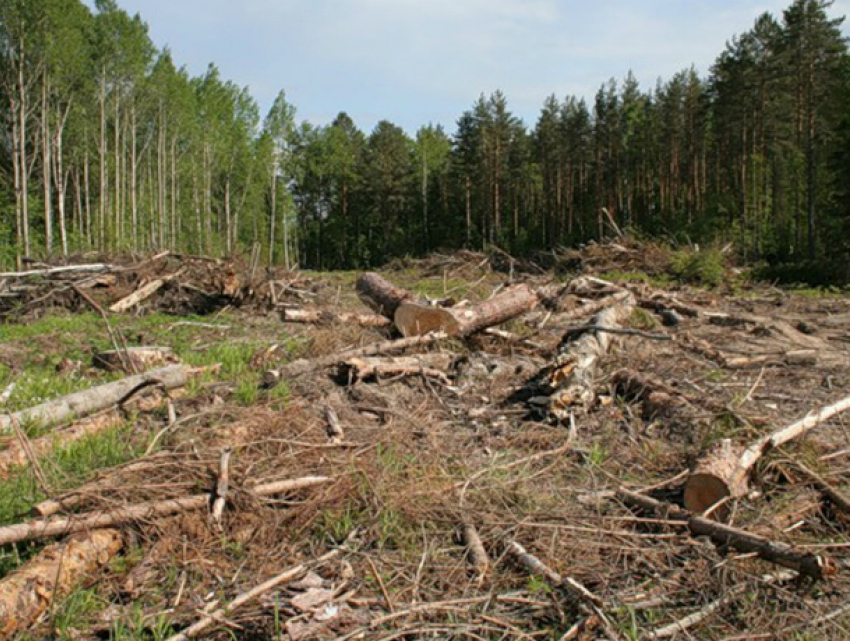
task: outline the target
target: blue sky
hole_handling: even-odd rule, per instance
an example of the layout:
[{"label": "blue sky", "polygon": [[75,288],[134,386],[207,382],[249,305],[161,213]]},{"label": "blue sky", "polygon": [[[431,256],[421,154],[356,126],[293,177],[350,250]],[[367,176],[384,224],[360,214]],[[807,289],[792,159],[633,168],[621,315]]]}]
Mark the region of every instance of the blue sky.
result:
[{"label": "blue sky", "polygon": [[[131,14],[139,12],[149,25],[151,37],[158,46],[169,45],[177,64],[185,64],[193,75],[202,73],[210,61],[216,63],[225,78],[250,87],[264,114],[281,88],[296,107],[298,118],[324,125],[343,109],[367,132],[381,119],[388,119],[412,133],[427,122],[440,123],[451,133],[460,114],[482,93],[503,90],[513,111],[532,127],[546,95],[592,97],[603,81],[633,71],[643,87],[653,87],[658,77],[666,78],[693,63],[703,76],[730,37],[751,27],[756,17],[767,10],[778,16],[791,0],[239,0],[117,0]],[[850,13],[850,0],[836,0],[830,12],[834,17]]]}]

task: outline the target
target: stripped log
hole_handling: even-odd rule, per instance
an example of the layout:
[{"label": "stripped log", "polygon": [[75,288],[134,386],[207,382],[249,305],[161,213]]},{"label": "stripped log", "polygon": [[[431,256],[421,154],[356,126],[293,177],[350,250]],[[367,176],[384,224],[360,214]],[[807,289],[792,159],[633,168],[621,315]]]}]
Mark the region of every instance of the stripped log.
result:
[{"label": "stripped log", "polygon": [[850,408],[850,397],[847,397],[786,427],[764,436],[745,448],[722,443],[719,447],[712,450],[698,462],[685,487],[685,506],[692,511],[702,511],[727,497],[734,498],[744,496],[748,491],[748,480],[752,469],[762,456],[771,450],[805,434],[826,421]]},{"label": "stripped log", "polygon": [[294,323],[322,325],[337,324],[353,324],[368,327],[390,327],[393,321],[382,315],[341,312],[337,313],[326,310],[314,310],[298,308],[283,308],[280,314],[282,321]]},{"label": "stripped log", "polygon": [[11,414],[0,415],[0,432],[11,431],[13,423],[24,424],[34,422],[42,424],[56,424],[78,417],[82,417],[121,403],[143,388],[154,386],[169,390],[184,386],[188,379],[189,370],[180,364],[166,367],[139,374],[69,395]]},{"label": "stripped log", "polygon": [[[211,501],[209,494],[198,495],[154,501],[121,507],[114,510],[49,519],[38,519],[18,524],[0,527],[0,545],[66,535],[98,528],[107,528],[127,523],[201,509],[210,505]],[[251,489],[248,493],[258,498],[322,485],[334,480],[329,477],[305,477],[299,479],[287,480],[259,485]]]},{"label": "stripped log", "polygon": [[440,331],[423,336],[417,336],[374,343],[361,348],[350,349],[313,360],[302,359],[294,361],[278,369],[267,370],[264,375],[260,386],[265,389],[273,388],[283,379],[287,377],[296,377],[318,369],[335,366],[349,358],[371,356],[382,354],[388,354],[408,349],[429,346],[449,337]]},{"label": "stripped log", "polygon": [[0,278],[50,277],[64,274],[85,273],[98,273],[110,271],[114,269],[111,265],[100,263],[95,264],[88,264],[64,266],[17,272],[0,272]]},{"label": "stripped log", "polygon": [[110,311],[117,313],[123,313],[128,311],[137,305],[149,298],[166,284],[178,277],[183,272],[181,271],[150,282],[144,285],[125,297],[110,306]]},{"label": "stripped log", "polygon": [[399,305],[403,302],[416,299],[414,294],[396,286],[375,272],[366,272],[358,277],[355,287],[358,296],[362,302],[378,313],[392,319]]},{"label": "stripped log", "polygon": [[446,353],[433,353],[414,356],[387,358],[349,358],[339,364],[339,378],[351,384],[360,380],[399,377],[420,375],[439,380],[445,384],[450,383],[445,371],[449,368],[453,360],[451,355]]},{"label": "stripped log", "polygon": [[765,560],[818,580],[831,576],[836,572],[836,567],[828,557],[795,551],[791,546],[780,542],[774,542],[741,529],[732,527],[702,516],[697,516],[672,504],[662,502],[645,495],[623,489],[618,489],[615,496],[625,504],[655,513],[668,520],[680,522],[696,536],[708,536],[716,545],[730,547],[743,553],[752,553]]},{"label": "stripped log", "polygon": [[80,581],[102,567],[119,552],[122,546],[121,532],[113,529],[104,529],[77,535],[64,542],[48,546],[34,558],[0,582],[0,639],[7,639],[17,632],[26,631],[54,602],[70,593]]},{"label": "stripped log", "polygon": [[[579,407],[588,408],[595,400],[595,378],[600,361],[605,356],[616,339],[616,335],[610,332],[590,330],[576,339],[562,345],[553,365],[546,375],[545,385],[553,391],[549,396],[549,410],[559,420],[568,420],[572,408]],[[598,313],[590,323],[596,326],[615,329],[632,314],[634,297],[630,294],[621,302]]]}]

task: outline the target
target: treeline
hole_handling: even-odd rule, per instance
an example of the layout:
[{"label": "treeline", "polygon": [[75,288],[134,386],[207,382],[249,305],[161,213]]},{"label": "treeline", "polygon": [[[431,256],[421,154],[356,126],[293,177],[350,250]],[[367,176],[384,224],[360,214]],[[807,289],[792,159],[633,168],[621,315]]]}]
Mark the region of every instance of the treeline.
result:
[{"label": "treeline", "polygon": [[830,1],[797,0],[778,18],[762,15],[750,31],[731,40],[705,79],[689,68],[645,91],[632,76],[603,84],[591,104],[578,97],[547,98],[532,130],[512,113],[502,92],[480,97],[458,120],[453,134],[428,124],[411,136],[385,120],[367,135],[343,112],[327,127],[298,122],[282,91],[264,119],[248,90],[222,79],[213,65],[199,78],[176,66],[168,50],[157,51],[140,16],[129,16],[111,0],[98,0],[92,13],[78,0],[5,0],[0,9],[0,57],[3,124],[0,143],[0,261],[8,265],[23,256],[53,256],[88,250],[108,251],[169,249],[214,255],[229,254],[261,246],[268,261],[320,268],[366,267],[400,255],[421,255],[433,250],[494,244],[519,255],[608,235],[611,223],[648,235],[705,242],[731,239],[745,258],[777,264],[844,260],[850,252],[850,101],[850,55],[837,18],[829,16]]}]

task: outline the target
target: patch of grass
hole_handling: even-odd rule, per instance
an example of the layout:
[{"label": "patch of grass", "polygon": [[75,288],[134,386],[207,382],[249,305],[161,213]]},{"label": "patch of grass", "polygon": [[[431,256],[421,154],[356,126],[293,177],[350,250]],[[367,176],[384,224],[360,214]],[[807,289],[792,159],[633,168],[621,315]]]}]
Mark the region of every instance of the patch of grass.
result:
[{"label": "patch of grass", "polygon": [[53,626],[58,638],[64,640],[79,639],[79,629],[89,623],[93,616],[103,610],[108,604],[95,590],[82,588],[73,592],[63,601],[56,608]]},{"label": "patch of grass", "polygon": [[647,311],[639,307],[635,307],[632,312],[631,316],[629,320],[629,324],[632,328],[647,331],[655,329],[659,325],[654,315]]}]

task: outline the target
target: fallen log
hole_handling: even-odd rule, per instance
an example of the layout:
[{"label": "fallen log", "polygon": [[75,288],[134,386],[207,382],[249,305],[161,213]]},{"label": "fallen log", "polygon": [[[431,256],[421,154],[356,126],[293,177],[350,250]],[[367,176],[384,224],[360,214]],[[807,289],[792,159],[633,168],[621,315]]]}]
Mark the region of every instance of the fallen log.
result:
[{"label": "fallen log", "polygon": [[376,379],[420,375],[436,379],[445,384],[450,384],[445,372],[450,366],[453,360],[451,355],[446,353],[433,353],[414,356],[387,358],[367,358],[363,357],[349,358],[340,363],[338,375],[341,380],[351,384],[355,382],[372,378]]},{"label": "fallen log", "polygon": [[164,286],[174,276],[155,280],[150,282],[136,290],[129,295],[110,306],[109,310],[115,313],[122,313],[128,311],[151,296]]},{"label": "fallen log", "polygon": [[487,574],[491,565],[490,560],[476,527],[471,523],[467,522],[463,524],[462,535],[462,540],[467,549],[468,558],[479,579],[483,579]]},{"label": "fallen log", "polygon": [[276,369],[266,370],[261,383],[261,388],[268,389],[275,387],[283,379],[287,377],[296,377],[318,369],[335,366],[340,362],[349,358],[371,356],[382,354],[387,354],[411,348],[429,346],[449,337],[443,332],[436,332],[431,334],[374,343],[361,348],[350,349],[313,360],[300,359]]},{"label": "fallen log", "polygon": [[397,287],[377,273],[367,272],[359,275],[355,286],[356,292],[361,301],[376,312],[391,319],[401,303],[415,299],[415,295],[408,291]]},{"label": "fallen log", "polygon": [[184,386],[188,379],[188,369],[181,365],[173,365],[129,377],[79,392],[10,414],[0,415],[0,432],[11,431],[13,423],[24,424],[35,422],[43,424],[54,424],[63,422],[72,418],[86,416],[98,411],[120,404],[141,389],[146,387],[155,386],[168,390]]},{"label": "fallen log", "polygon": [[789,545],[769,540],[738,528],[732,527],[702,516],[696,516],[687,511],[672,504],[662,502],[645,495],[619,488],[616,492],[616,497],[626,505],[652,512],[668,520],[680,522],[696,536],[708,536],[716,545],[729,547],[744,553],[752,553],[765,560],[818,580],[821,580],[837,572],[835,566],[827,557],[793,550]]},{"label": "fallen log", "polygon": [[468,308],[455,308],[449,310],[458,321],[459,336],[469,336],[492,326],[500,324],[517,317],[535,308],[539,302],[537,294],[526,285],[522,284],[506,289],[490,299]]},{"label": "fallen log", "polygon": [[281,320],[286,322],[321,325],[336,324],[353,324],[368,327],[388,327],[392,325],[392,321],[387,317],[380,315],[363,314],[343,312],[336,313],[325,310],[312,310],[297,308],[283,308],[281,312]]},{"label": "fallen log", "polygon": [[0,272],[0,278],[22,278],[36,276],[48,277],[63,274],[105,272],[115,269],[111,265],[100,263],[94,264],[73,265],[17,272]]},{"label": "fallen log", "polygon": [[0,639],[7,639],[16,633],[29,629],[54,602],[70,593],[80,581],[104,565],[119,552],[122,546],[121,532],[113,529],[103,529],[77,535],[64,542],[48,546],[34,558],[0,582]]},{"label": "fallen log", "polygon": [[761,457],[769,451],[805,434],[826,421],[850,408],[850,396],[841,400],[806,417],[786,427],[764,436],[745,448],[723,442],[699,460],[685,486],[685,505],[688,509],[701,512],[727,497],[738,498],[747,494],[749,476],[752,469]]},{"label": "fallen log", "polygon": [[[557,419],[564,420],[569,418],[570,410],[576,406],[588,408],[596,399],[595,386],[596,373],[599,363],[616,339],[616,334],[605,331],[590,330],[574,340],[562,345],[553,365],[547,374],[545,384],[554,391],[549,395],[549,410]],[[634,297],[630,295],[621,302],[600,312],[593,318],[590,324],[603,329],[615,329],[631,315],[634,303]]]},{"label": "fallen log", "polygon": [[[142,503],[120,507],[113,510],[51,519],[38,519],[23,523],[0,527],[0,545],[67,535],[92,529],[108,528],[127,523],[200,509],[211,504],[210,494],[197,495]],[[261,497],[318,486],[333,481],[331,477],[305,477],[298,479],[279,481],[256,486],[247,492],[256,497]]]}]

